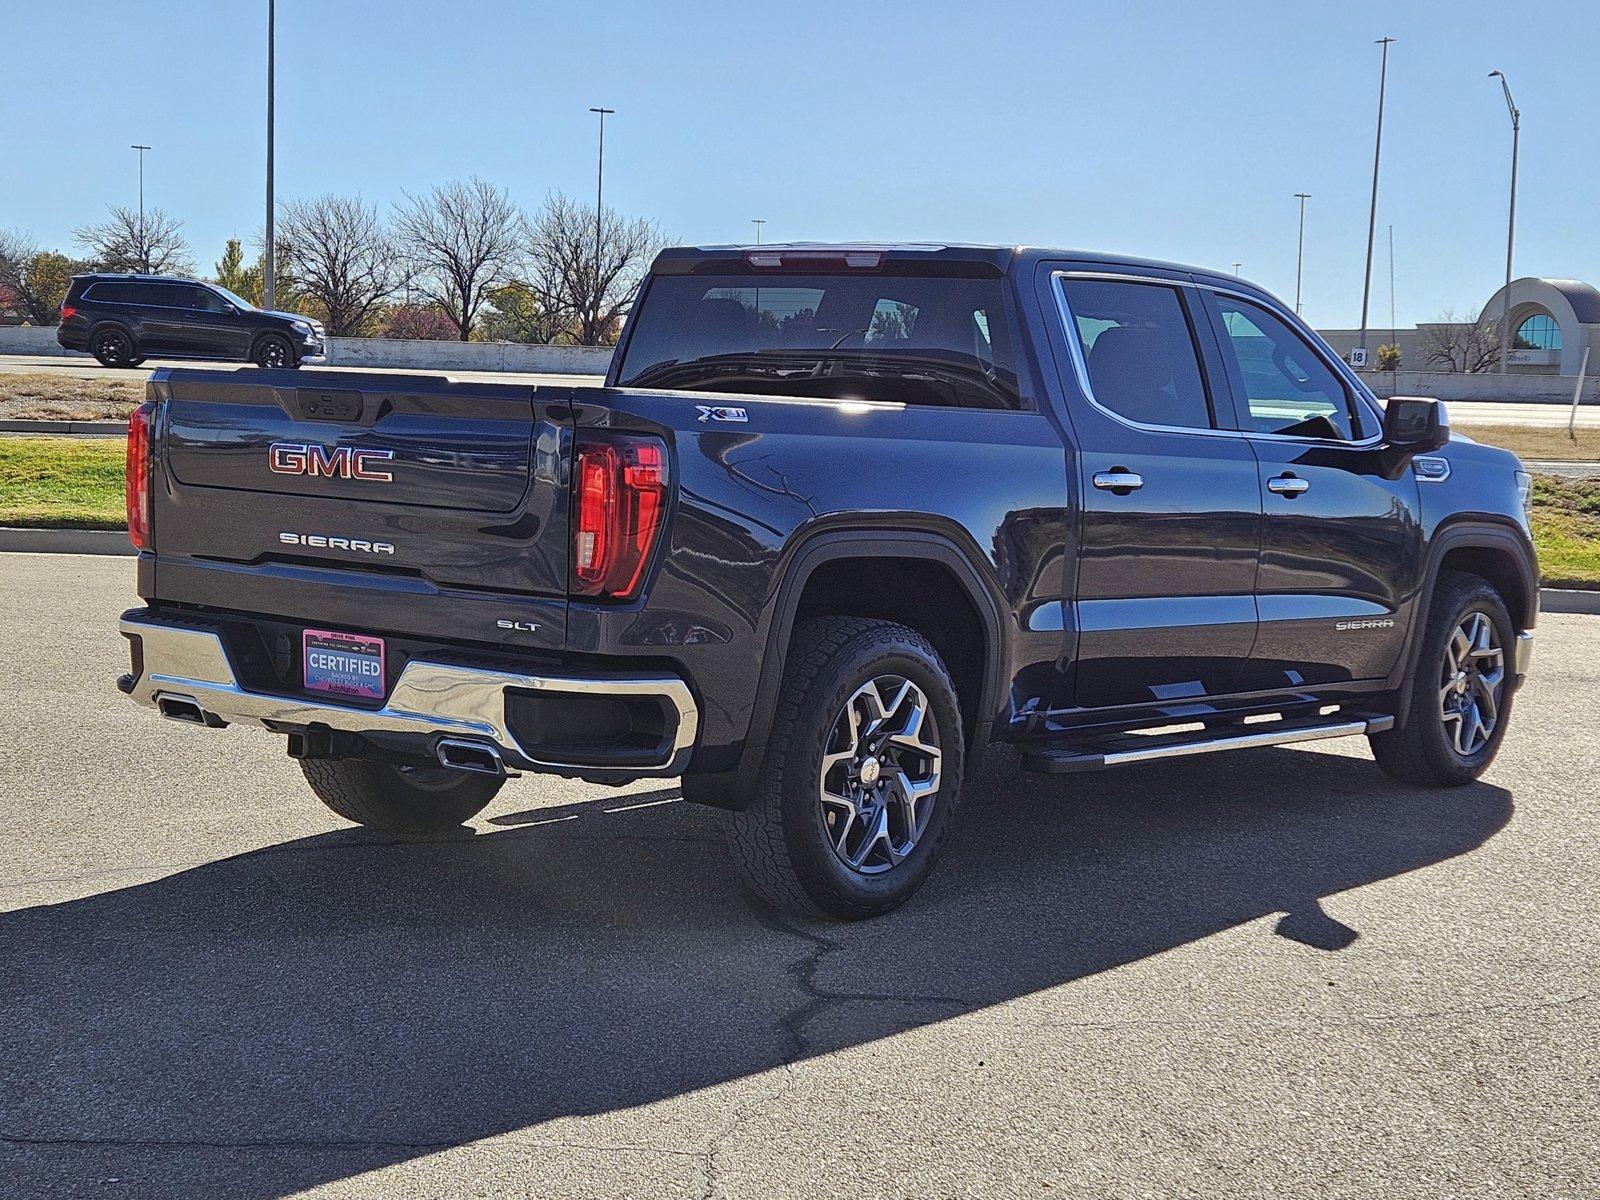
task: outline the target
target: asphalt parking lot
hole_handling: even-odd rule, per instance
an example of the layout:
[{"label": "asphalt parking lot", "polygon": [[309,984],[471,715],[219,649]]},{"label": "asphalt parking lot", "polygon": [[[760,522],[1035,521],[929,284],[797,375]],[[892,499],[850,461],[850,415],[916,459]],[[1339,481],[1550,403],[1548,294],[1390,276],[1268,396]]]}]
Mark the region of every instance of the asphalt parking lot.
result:
[{"label": "asphalt parking lot", "polygon": [[513,785],[461,836],[405,846],[343,825],[312,798],[274,737],[176,727],[128,705],[111,686],[126,662],[113,620],[133,600],[131,563],[101,557],[0,555],[0,804],[0,1195],[11,1196],[1273,1196],[1591,1197],[1600,1192],[1600,899],[1600,617],[1543,617],[1535,672],[1500,760],[1482,783],[1445,794],[1393,785],[1355,742],[1204,757],[1065,782],[1022,774],[1009,754],[993,754],[974,776],[941,873],[909,907],[881,921],[852,926],[795,925],[748,908],[725,865],[717,814],[686,807],[661,783],[620,790],[532,778]]}]

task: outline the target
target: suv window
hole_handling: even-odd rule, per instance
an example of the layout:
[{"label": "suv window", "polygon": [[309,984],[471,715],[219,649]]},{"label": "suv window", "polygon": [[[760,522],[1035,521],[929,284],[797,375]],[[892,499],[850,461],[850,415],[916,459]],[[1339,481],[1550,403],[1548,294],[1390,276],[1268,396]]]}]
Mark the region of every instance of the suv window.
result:
[{"label": "suv window", "polygon": [[127,282],[99,281],[91,284],[84,293],[84,300],[102,303],[114,304],[135,302],[134,286]]},{"label": "suv window", "polygon": [[895,276],[874,274],[654,276],[636,311],[617,381],[624,386],[899,402],[907,404],[989,408],[1020,408],[1002,279],[943,276]]},{"label": "suv window", "polygon": [[1082,346],[1094,401],[1117,415],[1140,423],[1181,428],[1211,428],[1214,422],[1192,330],[1178,289],[1160,285],[1067,277],[1061,282]]},{"label": "suv window", "polygon": [[1360,434],[1349,390],[1299,333],[1265,307],[1229,296],[1217,294],[1215,298],[1227,336],[1224,352],[1233,354],[1247,396],[1250,426],[1255,432],[1354,441]]}]

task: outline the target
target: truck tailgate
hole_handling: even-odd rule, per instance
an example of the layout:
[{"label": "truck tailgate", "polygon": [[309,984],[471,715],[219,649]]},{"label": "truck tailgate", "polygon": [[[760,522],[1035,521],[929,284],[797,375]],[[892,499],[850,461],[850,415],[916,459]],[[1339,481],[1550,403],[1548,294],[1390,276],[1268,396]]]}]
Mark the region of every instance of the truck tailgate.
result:
[{"label": "truck tailgate", "polygon": [[356,628],[510,644],[523,648],[560,648],[564,639],[572,414],[560,391],[536,402],[533,387],[375,373],[173,370],[155,374],[150,395],[160,401],[154,532],[154,598]]}]

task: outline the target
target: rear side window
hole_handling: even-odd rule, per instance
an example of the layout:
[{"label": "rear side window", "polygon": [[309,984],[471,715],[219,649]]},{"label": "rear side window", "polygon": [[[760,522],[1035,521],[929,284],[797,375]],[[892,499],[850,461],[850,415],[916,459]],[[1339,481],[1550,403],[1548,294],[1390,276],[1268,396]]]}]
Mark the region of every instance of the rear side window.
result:
[{"label": "rear side window", "polygon": [[134,294],[135,286],[129,282],[99,281],[91,284],[84,293],[84,299],[91,301],[111,304],[137,302]]},{"label": "rear side window", "polygon": [[1161,285],[1063,277],[1061,284],[1081,343],[1094,401],[1117,415],[1142,424],[1201,429],[1213,427],[1213,417],[1188,316],[1176,288]]},{"label": "rear side window", "polygon": [[1233,356],[1247,396],[1251,428],[1256,432],[1327,439],[1354,440],[1360,435],[1349,390],[1300,335],[1266,308],[1232,297],[1217,294],[1216,301],[1227,336],[1224,351]]},{"label": "rear side window", "polygon": [[875,273],[827,275],[654,276],[636,314],[617,380],[624,386],[895,402],[953,407],[1020,408],[1002,279],[887,275]]}]

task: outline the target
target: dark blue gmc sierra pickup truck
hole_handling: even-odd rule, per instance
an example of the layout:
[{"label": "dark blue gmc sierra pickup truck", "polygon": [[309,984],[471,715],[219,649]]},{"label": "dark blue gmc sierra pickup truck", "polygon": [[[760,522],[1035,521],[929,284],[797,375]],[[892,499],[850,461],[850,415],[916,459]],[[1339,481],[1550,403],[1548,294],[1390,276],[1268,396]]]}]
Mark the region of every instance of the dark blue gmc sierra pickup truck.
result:
[{"label": "dark blue gmc sierra pickup truck", "polygon": [[1231,276],[1163,263],[1045,249],[915,245],[672,248],[655,260],[602,387],[491,384],[403,375],[274,370],[157,372],[129,429],[127,502],[143,604],[121,620],[133,663],[119,685],[134,701],[196,726],[255,725],[283,735],[316,795],[350,821],[420,836],[472,818],[516,772],[545,772],[610,783],[680,775],[685,799],[727,809],[731,856],[756,897],[787,909],[852,919],[887,911],[914,892],[934,866],[972,761],[989,741],[1017,743],[1024,768],[1062,774],[1193,753],[1365,734],[1382,769],[1414,785],[1455,786],[1477,778],[1496,753],[1530,657],[1539,578],[1527,523],[1530,480],[1513,455],[1452,435],[1437,401],[1396,397],[1385,406],[1276,298]]}]

